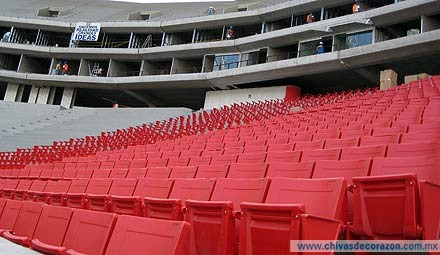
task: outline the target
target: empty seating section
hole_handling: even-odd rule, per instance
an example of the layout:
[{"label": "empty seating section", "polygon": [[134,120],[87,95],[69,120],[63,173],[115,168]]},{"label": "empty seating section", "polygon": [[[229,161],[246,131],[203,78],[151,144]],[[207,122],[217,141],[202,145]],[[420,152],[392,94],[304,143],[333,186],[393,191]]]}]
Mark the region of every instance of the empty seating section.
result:
[{"label": "empty seating section", "polygon": [[[288,254],[290,240],[334,240],[343,235],[355,239],[438,239],[440,226],[440,205],[431,202],[440,195],[440,138],[438,114],[440,110],[440,95],[430,87],[440,86],[440,79],[434,77],[385,91],[368,90],[318,96],[306,96],[295,102],[267,102],[237,106],[200,114],[203,118],[218,118],[205,122],[203,132],[197,129],[198,122],[180,127],[181,119],[169,122],[158,122],[144,127],[142,133],[119,131],[119,138],[135,136],[143,144],[129,143],[111,147],[113,136],[89,137],[87,143],[98,143],[97,139],[113,150],[87,152],[77,143],[78,152],[51,163],[28,164],[19,170],[16,165],[0,170],[0,236],[48,254],[136,254],[140,250],[150,249],[155,254],[227,255],[268,254]],[[257,115],[238,115],[232,110],[261,111],[271,108],[276,113]],[[288,112],[292,106],[299,106],[307,109],[299,112]],[[166,137],[158,137],[155,131],[164,129]],[[12,162],[4,155],[0,155],[0,162]],[[410,92],[418,85],[420,92]],[[73,146],[74,141],[59,146]],[[179,128],[184,135],[175,134]],[[29,150],[26,157],[35,152]]]}]

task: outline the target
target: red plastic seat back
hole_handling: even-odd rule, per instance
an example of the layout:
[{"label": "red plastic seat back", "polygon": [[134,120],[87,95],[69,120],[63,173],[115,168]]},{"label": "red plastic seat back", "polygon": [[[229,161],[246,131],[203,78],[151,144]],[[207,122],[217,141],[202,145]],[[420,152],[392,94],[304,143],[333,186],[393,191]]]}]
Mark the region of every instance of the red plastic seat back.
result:
[{"label": "red plastic seat back", "polygon": [[388,145],[387,157],[411,157],[424,156],[428,156],[432,155],[433,156],[440,155],[440,143],[434,142],[421,142],[419,143],[394,144],[392,144]]},{"label": "red plastic seat back", "polygon": [[148,170],[147,168],[130,168],[127,174],[126,178],[141,178],[145,177],[146,174]]},{"label": "red plastic seat back", "polygon": [[249,202],[262,203],[264,200],[270,183],[269,179],[231,179],[221,178],[217,180],[212,196],[210,200],[213,201],[229,201],[233,202],[235,210],[240,210],[240,202]]},{"label": "red plastic seat back", "polygon": [[343,161],[325,160],[321,160],[316,162],[315,167],[312,178],[316,179],[317,178],[328,178],[343,177],[347,182],[350,186],[352,183],[352,177],[368,176],[370,171],[370,167],[371,161],[370,159],[363,159],[361,160],[349,160]]},{"label": "red plastic seat back", "polygon": [[27,237],[32,238],[43,208],[43,203],[27,202],[23,202],[23,203],[14,226],[13,230],[15,235],[23,237]]},{"label": "red plastic seat back", "polygon": [[265,203],[278,204],[301,204],[305,205],[306,213],[318,216],[334,219],[343,219],[345,216],[345,203],[347,184],[343,178],[321,179],[300,179],[278,178],[273,178],[271,183]]},{"label": "red plastic seat back", "polygon": [[149,167],[148,169],[145,177],[150,178],[155,178],[164,179],[169,178],[172,168],[170,167]]},{"label": "red plastic seat back", "polygon": [[113,181],[110,189],[108,194],[110,195],[127,196],[132,196],[135,189],[137,183],[137,179],[113,179]]},{"label": "red plastic seat back", "polygon": [[338,160],[340,156],[341,149],[320,149],[316,150],[311,150],[303,151],[301,159],[301,162],[313,161],[322,160]]},{"label": "red plastic seat back", "polygon": [[274,162],[270,163],[268,168],[267,175],[265,176],[272,178],[276,177],[293,178],[311,178],[314,166],[314,162],[303,162],[299,163],[295,162]]},{"label": "red plastic seat back", "polygon": [[112,182],[112,180],[110,179],[91,179],[88,185],[85,193],[90,194],[108,194],[108,192],[111,186]]},{"label": "red plastic seat back", "polygon": [[438,171],[438,159],[435,157],[431,157],[428,156],[424,157],[416,157],[394,158],[377,158],[373,160],[372,168],[370,175],[373,176],[391,175],[410,174],[415,174],[419,180],[427,180],[436,183],[440,183],[440,171]]},{"label": "red plastic seat back", "polygon": [[88,179],[73,179],[69,188],[68,193],[85,193],[86,190],[88,185],[89,181]]},{"label": "red plastic seat back", "polygon": [[300,151],[288,151],[286,152],[268,152],[267,155],[266,159],[266,163],[279,162],[299,162],[302,152]]},{"label": "red plastic seat back", "polygon": [[43,243],[55,246],[61,246],[64,239],[65,234],[69,225],[74,209],[65,207],[55,206],[51,206],[48,205],[44,206],[34,234],[33,238],[38,240]]},{"label": "red plastic seat back", "polygon": [[229,169],[229,165],[200,165],[198,168],[197,175],[196,173],[196,178],[224,178],[227,176]]},{"label": "red plastic seat back", "polygon": [[262,163],[256,163],[252,164],[252,163],[247,164],[243,163],[238,163],[236,164],[231,164],[230,167],[227,177],[228,178],[254,178],[252,179],[261,178],[265,178],[268,166],[269,165]]},{"label": "red plastic seat back", "polygon": [[213,165],[220,165],[227,164],[236,163],[238,158],[238,155],[216,155],[218,156],[213,156],[210,164]]},{"label": "red plastic seat back", "polygon": [[19,214],[21,208],[24,202],[20,201],[12,200],[7,200],[7,202],[3,210],[3,212],[0,218],[0,229],[9,230],[13,229],[14,226]]},{"label": "red plastic seat back", "polygon": [[214,179],[176,179],[174,185],[170,194],[169,198],[180,199],[183,204],[185,200],[189,199],[206,201],[210,199],[212,192],[214,187],[215,181]]},{"label": "red plastic seat back", "polygon": [[238,163],[256,164],[260,163],[264,163],[266,158],[266,153],[247,153],[239,155],[237,162]]},{"label": "red plastic seat back", "polygon": [[178,255],[183,254],[188,237],[190,227],[188,223],[181,221],[170,221],[128,216],[123,215],[119,216],[115,226],[106,251],[105,255],[133,254],[137,254],[141,251],[148,251],[147,254],[174,255]]},{"label": "red plastic seat back", "polygon": [[170,179],[160,179],[146,178],[142,178],[138,180],[135,191],[134,192],[134,196],[146,197],[159,198],[168,198],[169,195],[171,191],[171,189],[174,183],[174,180]]},{"label": "red plastic seat back", "polygon": [[116,214],[77,209],[74,212],[63,243],[63,247],[74,250],[74,251],[86,254],[95,255],[104,254],[110,236],[117,218]]},{"label": "red plastic seat back", "polygon": [[58,181],[48,181],[47,185],[45,189],[45,192],[60,193],[65,193],[68,191],[71,184],[71,181],[65,180],[60,180]]},{"label": "red plastic seat back", "polygon": [[181,167],[173,167],[172,170],[170,177],[171,178],[194,178],[196,174],[197,170],[197,166],[183,166]]},{"label": "red plastic seat back", "polygon": [[47,184],[47,182],[46,181],[38,180],[34,180],[33,182],[32,180],[32,184],[29,189],[31,191],[33,191],[42,192],[45,188]]},{"label": "red plastic seat back", "polygon": [[386,145],[377,145],[375,146],[355,147],[351,147],[343,148],[342,149],[340,160],[350,160],[363,159],[379,157],[385,157],[386,153],[387,147]]}]

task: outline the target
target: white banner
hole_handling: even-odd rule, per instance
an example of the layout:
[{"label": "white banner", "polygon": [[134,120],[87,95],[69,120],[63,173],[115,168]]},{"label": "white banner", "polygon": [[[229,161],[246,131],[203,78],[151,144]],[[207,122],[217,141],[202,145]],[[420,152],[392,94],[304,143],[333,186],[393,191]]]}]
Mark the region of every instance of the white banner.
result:
[{"label": "white banner", "polygon": [[101,25],[101,23],[93,23],[77,22],[75,30],[73,36],[73,41],[97,41],[99,36]]}]

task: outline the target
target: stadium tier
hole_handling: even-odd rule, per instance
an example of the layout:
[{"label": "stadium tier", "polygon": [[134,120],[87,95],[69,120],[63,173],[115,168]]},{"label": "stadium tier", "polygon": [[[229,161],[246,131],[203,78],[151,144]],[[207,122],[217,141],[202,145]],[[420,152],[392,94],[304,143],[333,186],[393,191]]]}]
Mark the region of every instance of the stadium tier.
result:
[{"label": "stadium tier", "polygon": [[[440,174],[438,170],[440,153],[438,112],[440,108],[440,76],[436,76],[385,90],[372,90],[323,95],[286,102],[264,102],[238,105],[207,113],[199,113],[204,121],[196,122],[194,116],[150,125],[158,136],[157,140],[139,141],[146,144],[128,145],[121,149],[115,146],[88,156],[73,156],[49,163],[30,164],[20,169],[0,169],[0,227],[3,237],[27,247],[50,254],[135,254],[142,249],[151,250],[152,254],[289,254],[289,240],[331,240],[408,239],[435,240],[439,239],[440,209],[437,203],[432,203],[440,194]],[[104,137],[109,145],[119,140],[135,140],[139,138],[123,130]],[[294,106],[302,106],[308,109],[298,111],[288,111]],[[107,145],[101,142],[89,146]]]}]

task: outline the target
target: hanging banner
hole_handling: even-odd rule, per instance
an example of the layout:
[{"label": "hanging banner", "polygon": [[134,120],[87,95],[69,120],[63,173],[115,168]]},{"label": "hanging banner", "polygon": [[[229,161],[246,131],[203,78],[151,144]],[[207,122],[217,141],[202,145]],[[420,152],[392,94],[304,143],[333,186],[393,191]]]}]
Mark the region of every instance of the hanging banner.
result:
[{"label": "hanging banner", "polygon": [[73,36],[73,41],[97,41],[99,36],[101,25],[101,23],[92,23],[78,22],[76,25],[75,30]]}]

